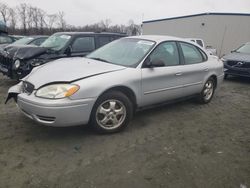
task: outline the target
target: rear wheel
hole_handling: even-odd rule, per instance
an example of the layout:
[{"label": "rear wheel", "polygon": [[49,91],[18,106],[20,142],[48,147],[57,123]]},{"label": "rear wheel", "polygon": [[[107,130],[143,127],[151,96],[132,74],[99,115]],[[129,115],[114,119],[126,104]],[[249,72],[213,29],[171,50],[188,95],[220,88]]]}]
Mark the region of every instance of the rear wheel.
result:
[{"label": "rear wheel", "polygon": [[118,91],[111,91],[104,94],[100,97],[99,97],[94,106],[92,111],[91,118],[91,124],[96,131],[103,133],[110,133],[117,132],[125,128],[128,124],[132,117],[133,111],[133,106],[131,102],[127,96],[122,93]]},{"label": "rear wheel", "polygon": [[214,94],[215,88],[215,82],[213,78],[209,78],[206,82],[201,93],[200,94],[199,99],[200,103],[201,103],[205,104],[210,102],[212,99]]}]

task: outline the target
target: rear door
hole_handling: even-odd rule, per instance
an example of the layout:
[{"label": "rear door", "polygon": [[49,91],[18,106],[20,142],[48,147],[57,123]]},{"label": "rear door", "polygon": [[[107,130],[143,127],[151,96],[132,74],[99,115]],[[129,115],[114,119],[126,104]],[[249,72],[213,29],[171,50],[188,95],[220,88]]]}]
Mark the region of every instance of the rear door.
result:
[{"label": "rear door", "polygon": [[196,46],[189,43],[181,42],[179,42],[179,46],[182,57],[183,55],[184,64],[184,68],[182,71],[182,78],[183,92],[187,95],[199,93],[202,90],[204,77],[208,74],[209,70],[207,62],[207,56],[201,49]]}]

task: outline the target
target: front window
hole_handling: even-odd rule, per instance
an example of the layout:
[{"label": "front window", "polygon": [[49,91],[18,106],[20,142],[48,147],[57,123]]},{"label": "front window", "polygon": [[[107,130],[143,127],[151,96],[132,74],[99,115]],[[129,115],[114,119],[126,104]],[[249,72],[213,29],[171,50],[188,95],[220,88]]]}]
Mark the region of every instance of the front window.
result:
[{"label": "front window", "polygon": [[241,53],[243,53],[250,54],[250,44],[248,44],[250,43],[246,44],[237,49],[236,52]]},{"label": "front window", "polygon": [[87,58],[100,60],[103,61],[127,67],[136,67],[145,56],[150,50],[154,46],[155,42],[141,39],[127,38],[122,38],[124,39],[117,40],[106,45],[100,48],[87,56]]},{"label": "front window", "polygon": [[21,39],[14,42],[13,44],[16,45],[23,45],[31,43],[29,42],[31,41],[35,38],[32,37],[25,37]]},{"label": "front window", "polygon": [[157,46],[153,52],[151,53],[149,57],[151,62],[156,61],[160,61],[166,66],[170,66],[179,65],[179,55],[177,46],[175,42],[164,42]]},{"label": "front window", "polygon": [[70,35],[62,34],[55,34],[51,36],[41,44],[41,47],[44,47],[49,48],[53,50],[58,51],[62,49],[71,38],[71,36]]}]

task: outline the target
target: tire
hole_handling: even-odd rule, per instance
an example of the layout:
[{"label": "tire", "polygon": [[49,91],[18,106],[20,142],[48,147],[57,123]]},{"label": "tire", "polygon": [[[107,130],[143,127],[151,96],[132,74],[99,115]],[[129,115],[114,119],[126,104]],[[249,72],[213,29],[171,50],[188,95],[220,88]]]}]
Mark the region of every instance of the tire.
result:
[{"label": "tire", "polygon": [[215,80],[213,78],[209,78],[204,85],[204,86],[201,93],[200,92],[199,99],[198,97],[200,103],[202,104],[206,104],[210,102],[212,100],[215,90]]},{"label": "tire", "polygon": [[105,93],[97,99],[97,100],[92,110],[91,117],[91,125],[97,132],[102,133],[113,133],[118,132],[124,129],[129,123],[132,118],[133,114],[133,106],[131,102],[128,97],[124,94],[118,91],[112,91]]}]

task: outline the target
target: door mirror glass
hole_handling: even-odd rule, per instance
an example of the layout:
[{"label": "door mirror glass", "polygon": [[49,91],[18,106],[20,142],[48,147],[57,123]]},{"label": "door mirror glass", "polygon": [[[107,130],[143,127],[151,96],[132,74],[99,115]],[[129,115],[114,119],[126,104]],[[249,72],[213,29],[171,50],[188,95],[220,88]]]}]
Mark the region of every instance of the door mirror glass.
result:
[{"label": "door mirror glass", "polygon": [[153,59],[150,63],[151,67],[164,67],[165,65],[165,63],[160,59]]}]

